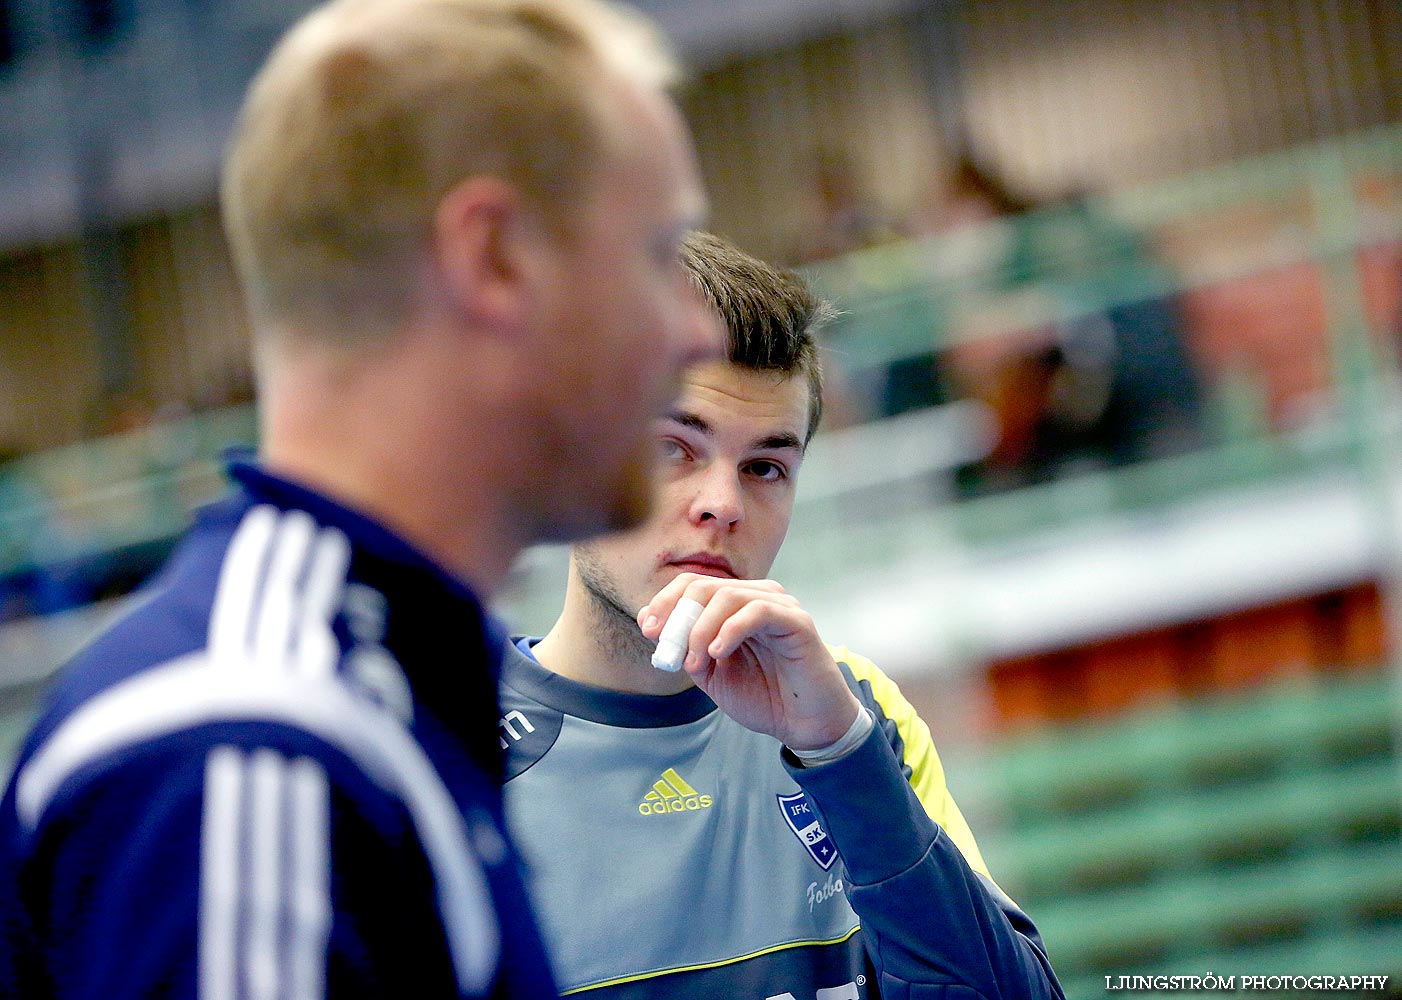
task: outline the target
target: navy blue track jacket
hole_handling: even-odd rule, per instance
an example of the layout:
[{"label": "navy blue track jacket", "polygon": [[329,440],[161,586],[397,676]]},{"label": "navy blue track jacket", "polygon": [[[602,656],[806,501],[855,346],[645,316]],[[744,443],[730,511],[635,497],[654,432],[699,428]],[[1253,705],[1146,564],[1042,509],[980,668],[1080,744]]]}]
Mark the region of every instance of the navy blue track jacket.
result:
[{"label": "navy blue track jacket", "polygon": [[195,999],[306,1000],[317,998],[554,997],[555,989],[502,820],[496,689],[503,636],[470,591],[386,529],[317,495],[246,464],[234,463],[235,495],[207,509],[133,609],[63,670],[19,759],[0,811],[0,995],[51,1000]]}]

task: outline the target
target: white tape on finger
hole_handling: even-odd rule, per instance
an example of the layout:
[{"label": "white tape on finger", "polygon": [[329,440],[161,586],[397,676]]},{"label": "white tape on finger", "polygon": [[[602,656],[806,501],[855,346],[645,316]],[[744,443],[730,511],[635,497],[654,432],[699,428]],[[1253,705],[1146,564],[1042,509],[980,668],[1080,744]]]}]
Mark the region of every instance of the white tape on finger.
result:
[{"label": "white tape on finger", "polygon": [[650,661],[655,668],[671,672],[680,671],[686,655],[691,631],[704,609],[702,604],[691,598],[684,597],[679,600],[661,632],[656,650]]}]

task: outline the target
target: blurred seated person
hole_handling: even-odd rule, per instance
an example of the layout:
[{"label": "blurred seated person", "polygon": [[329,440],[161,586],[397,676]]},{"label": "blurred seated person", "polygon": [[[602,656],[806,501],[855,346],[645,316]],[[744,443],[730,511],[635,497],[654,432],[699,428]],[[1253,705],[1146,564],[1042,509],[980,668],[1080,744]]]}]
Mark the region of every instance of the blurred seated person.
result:
[{"label": "blurred seated person", "polygon": [[817,262],[897,240],[904,235],[900,227],[876,203],[865,188],[850,157],[845,153],[829,149],[816,151],[806,196],[809,223],[794,257],[800,263]]},{"label": "blurred seated person", "polygon": [[960,476],[966,492],[978,493],[1046,481],[1079,470],[1120,465],[1188,450],[1199,442],[1200,387],[1182,342],[1175,300],[1161,291],[1169,282],[1139,235],[1099,213],[1084,196],[1041,207],[1013,192],[1000,177],[969,157],[958,162],[947,186],[947,200],[923,225],[948,252],[953,275],[942,295],[944,329],[936,334],[953,345],[890,367],[883,395],[887,414],[954,398],[978,398],[993,408],[1001,432],[990,456]]}]

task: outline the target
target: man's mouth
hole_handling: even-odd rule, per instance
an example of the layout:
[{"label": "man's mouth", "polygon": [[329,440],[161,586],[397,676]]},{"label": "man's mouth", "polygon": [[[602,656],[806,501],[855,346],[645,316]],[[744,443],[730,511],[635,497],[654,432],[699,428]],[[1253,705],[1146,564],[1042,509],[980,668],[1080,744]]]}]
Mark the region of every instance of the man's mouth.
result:
[{"label": "man's mouth", "polygon": [[735,579],[738,575],[734,568],[724,557],[703,553],[692,553],[668,561],[667,565],[677,568],[684,572],[690,572],[702,575]]}]

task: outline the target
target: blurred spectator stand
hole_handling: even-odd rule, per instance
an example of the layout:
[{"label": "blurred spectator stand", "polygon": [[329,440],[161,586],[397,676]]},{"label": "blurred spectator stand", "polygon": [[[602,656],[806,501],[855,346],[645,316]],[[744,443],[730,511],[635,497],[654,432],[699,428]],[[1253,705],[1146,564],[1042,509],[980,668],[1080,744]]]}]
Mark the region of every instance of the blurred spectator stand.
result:
[{"label": "blurred spectator stand", "polygon": [[253,408],[245,406],[190,417],[178,412],[131,431],[11,460],[0,467],[0,620],[61,611],[127,592],[158,566],[195,506],[214,498],[223,489],[221,451],[232,444],[252,445],[255,435]]}]

